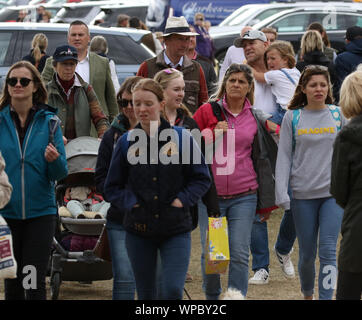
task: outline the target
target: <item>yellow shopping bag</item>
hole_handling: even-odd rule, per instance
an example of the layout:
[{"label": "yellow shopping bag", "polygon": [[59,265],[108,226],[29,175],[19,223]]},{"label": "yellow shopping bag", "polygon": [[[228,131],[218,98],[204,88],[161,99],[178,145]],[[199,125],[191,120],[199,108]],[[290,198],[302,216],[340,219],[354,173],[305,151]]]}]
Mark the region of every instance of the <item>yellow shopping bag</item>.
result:
[{"label": "yellow shopping bag", "polygon": [[205,256],[205,270],[206,274],[214,274],[225,273],[227,269],[230,259],[229,247],[228,232],[227,221],[225,216],[221,218],[208,218],[208,228],[206,245]]}]

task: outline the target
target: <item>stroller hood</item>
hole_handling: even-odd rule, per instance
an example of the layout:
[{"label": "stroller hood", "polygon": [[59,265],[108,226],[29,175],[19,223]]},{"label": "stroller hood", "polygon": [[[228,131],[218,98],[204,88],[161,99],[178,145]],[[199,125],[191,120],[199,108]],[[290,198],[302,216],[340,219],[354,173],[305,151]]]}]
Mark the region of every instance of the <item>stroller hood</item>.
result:
[{"label": "stroller hood", "polygon": [[98,152],[100,141],[96,138],[86,136],[82,136],[72,140],[65,146],[66,156],[68,167],[68,175],[64,182],[71,185],[78,184],[87,184],[85,185],[93,184],[94,175],[96,166]]}]

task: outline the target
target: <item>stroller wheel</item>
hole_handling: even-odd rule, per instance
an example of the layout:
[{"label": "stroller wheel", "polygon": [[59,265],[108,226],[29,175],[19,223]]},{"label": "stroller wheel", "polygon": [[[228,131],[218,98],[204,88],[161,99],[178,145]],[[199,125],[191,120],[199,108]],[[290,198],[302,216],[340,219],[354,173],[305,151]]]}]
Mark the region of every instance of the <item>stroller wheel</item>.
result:
[{"label": "stroller wheel", "polygon": [[53,300],[57,300],[59,295],[60,286],[61,282],[61,276],[60,272],[56,272],[51,276],[50,283],[50,289],[51,299]]}]

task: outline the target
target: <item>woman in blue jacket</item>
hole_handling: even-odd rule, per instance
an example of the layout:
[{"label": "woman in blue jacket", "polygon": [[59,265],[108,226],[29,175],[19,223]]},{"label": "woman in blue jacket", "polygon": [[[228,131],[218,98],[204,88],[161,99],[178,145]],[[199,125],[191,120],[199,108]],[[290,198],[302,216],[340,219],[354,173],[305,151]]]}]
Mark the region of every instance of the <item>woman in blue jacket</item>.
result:
[{"label": "woman in blue jacket", "polygon": [[120,138],[113,153],[111,164],[104,186],[106,199],[125,213],[123,223],[126,233],[126,247],[135,277],[138,299],[156,299],[156,276],[157,252],[160,251],[162,271],[162,289],[163,299],[182,299],[183,288],[190,258],[191,244],[191,231],[193,227],[192,218],[189,210],[206,192],[210,185],[210,175],[200,150],[190,134],[185,129],[178,127],[172,127],[167,121],[160,117],[160,112],[165,104],[162,87],[152,79],[143,79],[136,84],[132,91],[134,111],[139,123],[135,128]]},{"label": "woman in blue jacket", "polygon": [[[67,167],[61,129],[57,128],[53,136],[49,122],[56,120],[55,109],[45,104],[47,100],[47,94],[38,71],[30,62],[21,61],[16,63],[9,69],[0,101],[0,149],[7,165],[5,170],[13,187],[13,191],[10,201],[0,212],[7,222],[12,232],[14,253],[18,266],[17,279],[5,279],[5,299],[28,300],[37,300],[46,299],[45,277],[55,228],[57,210],[55,201],[54,182],[63,178],[67,175]],[[25,276],[28,280],[22,283]]]}]

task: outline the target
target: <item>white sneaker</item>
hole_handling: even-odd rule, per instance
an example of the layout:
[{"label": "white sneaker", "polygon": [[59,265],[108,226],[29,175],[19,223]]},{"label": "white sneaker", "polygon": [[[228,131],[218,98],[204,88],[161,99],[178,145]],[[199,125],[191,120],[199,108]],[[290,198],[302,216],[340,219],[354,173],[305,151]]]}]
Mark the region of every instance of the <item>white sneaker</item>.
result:
[{"label": "white sneaker", "polygon": [[260,269],[256,272],[255,273],[253,277],[249,279],[248,283],[250,284],[261,285],[268,284],[269,280],[269,274],[264,268]]},{"label": "white sneaker", "polygon": [[280,254],[276,249],[274,245],[274,250],[277,258],[280,264],[282,270],[285,276],[290,279],[295,278],[295,272],[293,264],[290,257],[292,252],[293,252],[293,247],[292,249],[288,254],[284,255]]}]

